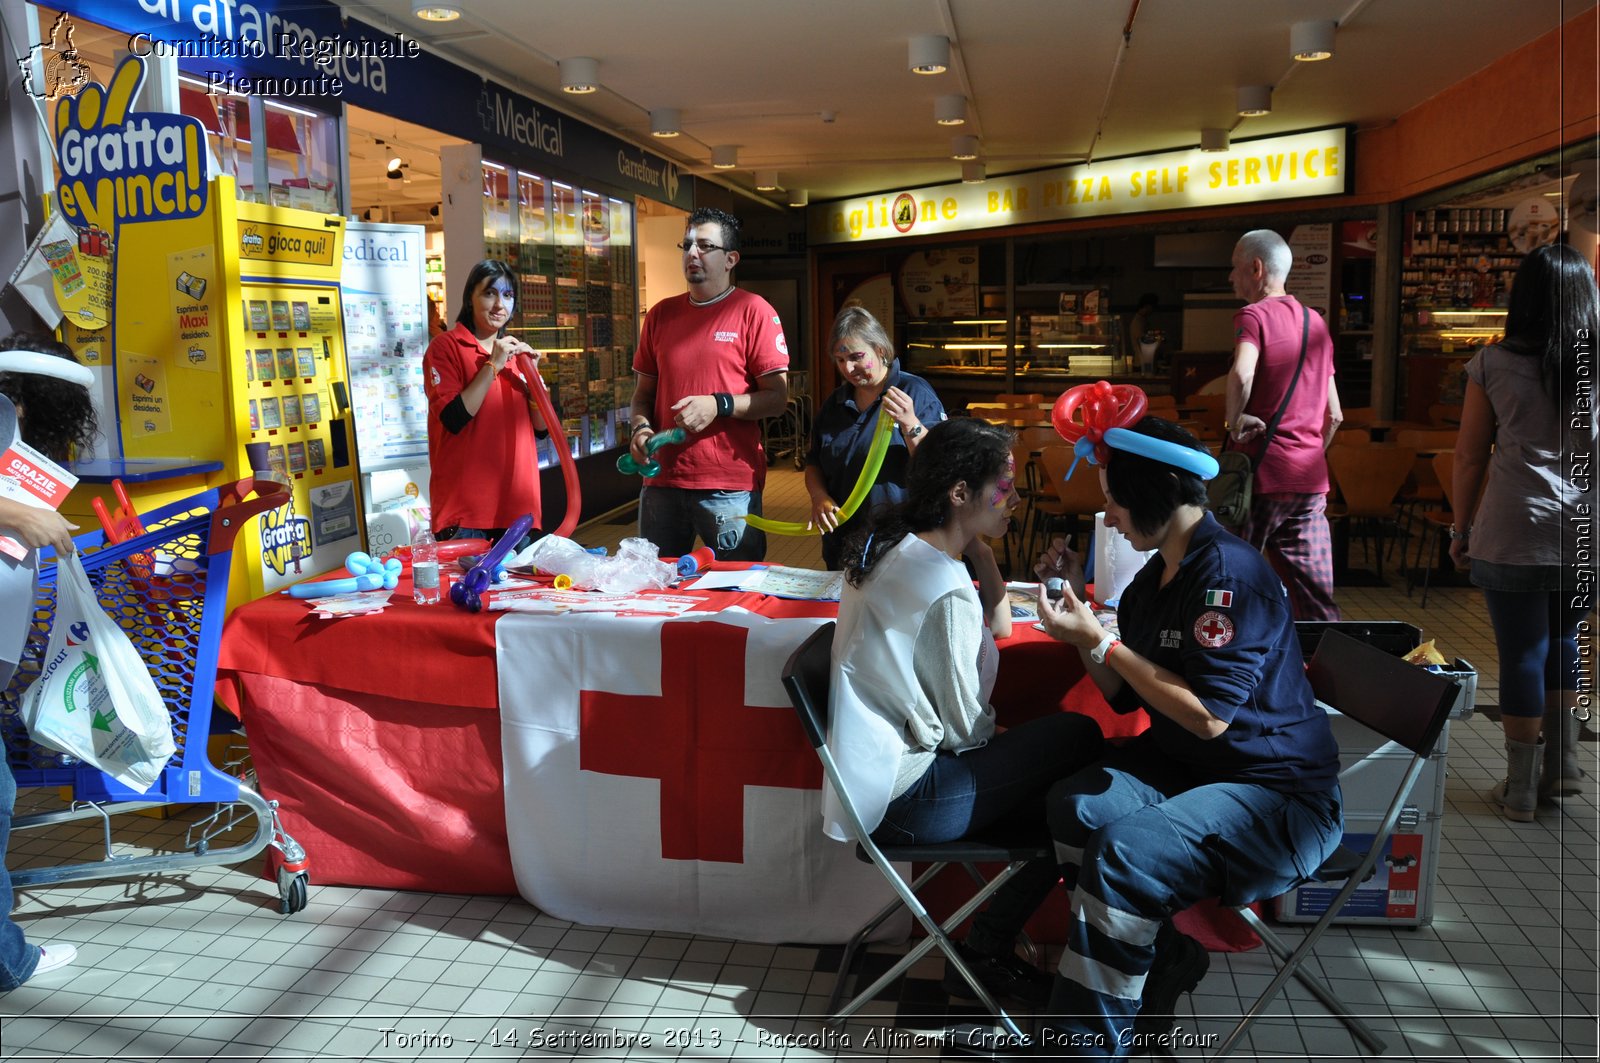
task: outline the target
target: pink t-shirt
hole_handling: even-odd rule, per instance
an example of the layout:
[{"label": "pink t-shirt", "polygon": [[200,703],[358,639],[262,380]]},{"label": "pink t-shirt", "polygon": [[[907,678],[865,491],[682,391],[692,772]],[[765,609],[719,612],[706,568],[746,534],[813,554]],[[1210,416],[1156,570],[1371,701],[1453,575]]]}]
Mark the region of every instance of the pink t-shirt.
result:
[{"label": "pink t-shirt", "polygon": [[[633,364],[634,371],[657,379],[653,422],[661,430],[673,426],[672,406],[683,397],[724,392],[739,394],[755,391],[758,377],[789,368],[789,353],[779,317],[768,301],[738,288],[710,306],[694,307],[687,294],[665,299],[650,310],[643,325]],[[719,417],[703,432],[679,446],[665,447],[655,455],[663,470],[649,485],[705,490],[760,490],[764,484],[766,464],[760,443],[760,428],[756,421]]]},{"label": "pink t-shirt", "polygon": [[[1263,453],[1258,442],[1252,449],[1258,456],[1254,490],[1261,493],[1324,493],[1329,487],[1322,437],[1326,416],[1328,390],[1334,373],[1333,345],[1323,318],[1314,311],[1309,316],[1305,365],[1273,440]],[[1292,296],[1269,297],[1238,310],[1235,316],[1235,341],[1253,343],[1260,351],[1249,401],[1244,411],[1270,424],[1291,383],[1299,358],[1303,322],[1301,304]]]}]

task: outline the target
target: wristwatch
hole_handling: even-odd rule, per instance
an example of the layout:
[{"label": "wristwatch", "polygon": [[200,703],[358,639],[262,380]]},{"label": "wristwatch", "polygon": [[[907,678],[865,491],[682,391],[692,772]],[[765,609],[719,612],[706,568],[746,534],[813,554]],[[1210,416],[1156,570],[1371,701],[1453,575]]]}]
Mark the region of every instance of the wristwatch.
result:
[{"label": "wristwatch", "polygon": [[906,440],[913,440],[919,437],[924,431],[924,426],[919,423],[908,430],[905,434]]},{"label": "wristwatch", "polygon": [[1456,525],[1452,524],[1447,532],[1451,540],[1467,540],[1470,536],[1470,528],[1464,529],[1458,529]]},{"label": "wristwatch", "polygon": [[1096,664],[1105,664],[1107,659],[1117,646],[1121,645],[1121,640],[1111,633],[1106,633],[1102,639],[1095,647],[1091,649],[1089,655],[1092,662]]}]

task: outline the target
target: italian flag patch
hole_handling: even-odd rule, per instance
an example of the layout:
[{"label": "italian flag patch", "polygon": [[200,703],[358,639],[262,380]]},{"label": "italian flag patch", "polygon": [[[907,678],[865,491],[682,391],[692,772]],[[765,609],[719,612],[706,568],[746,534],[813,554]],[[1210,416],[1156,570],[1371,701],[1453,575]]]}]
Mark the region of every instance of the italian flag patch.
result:
[{"label": "italian flag patch", "polygon": [[1231,591],[1225,590],[1211,589],[1206,592],[1204,605],[1224,608],[1231,607],[1233,595]]}]

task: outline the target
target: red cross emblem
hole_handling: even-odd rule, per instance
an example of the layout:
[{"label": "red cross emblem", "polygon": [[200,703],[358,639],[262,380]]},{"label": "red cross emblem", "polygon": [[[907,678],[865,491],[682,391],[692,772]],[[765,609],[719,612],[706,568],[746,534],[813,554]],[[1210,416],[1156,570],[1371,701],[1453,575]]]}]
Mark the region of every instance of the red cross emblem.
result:
[{"label": "red cross emblem", "polygon": [[661,625],[661,696],[626,695],[586,690],[580,692],[580,769],[602,774],[660,779],[662,858],[740,863],[744,862],[744,788],[751,785],[820,789],[821,765],[803,735],[791,708],[743,705],[744,665],[748,632],[745,628],[712,622],[671,622]]},{"label": "red cross emblem", "polygon": [[1198,618],[1194,627],[1194,636],[1197,642],[1208,648],[1220,648],[1232,641],[1235,631],[1233,623],[1229,617],[1217,611],[1208,611]]}]

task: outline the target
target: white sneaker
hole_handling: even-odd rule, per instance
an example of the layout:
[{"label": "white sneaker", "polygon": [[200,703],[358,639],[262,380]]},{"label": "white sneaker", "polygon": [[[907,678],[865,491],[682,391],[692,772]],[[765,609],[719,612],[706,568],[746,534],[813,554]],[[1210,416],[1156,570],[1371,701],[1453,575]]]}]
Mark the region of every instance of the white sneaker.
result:
[{"label": "white sneaker", "polygon": [[69,965],[75,958],[78,953],[74,944],[63,942],[53,942],[39,947],[40,958],[31,978],[46,974]]}]

